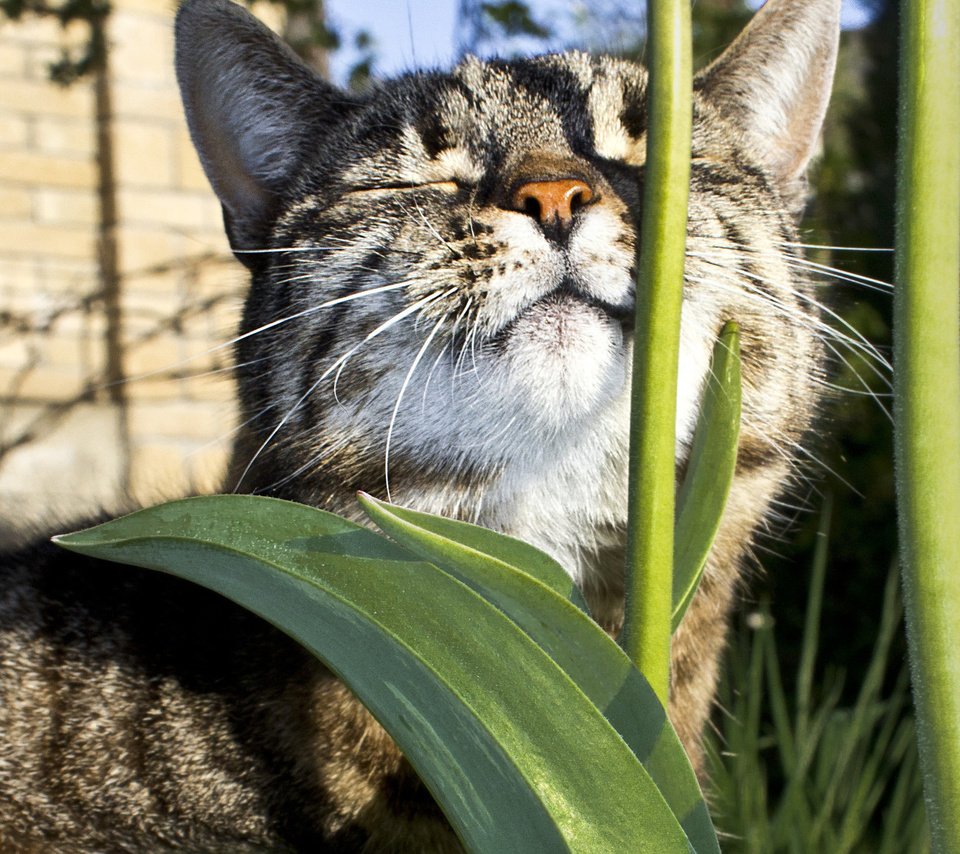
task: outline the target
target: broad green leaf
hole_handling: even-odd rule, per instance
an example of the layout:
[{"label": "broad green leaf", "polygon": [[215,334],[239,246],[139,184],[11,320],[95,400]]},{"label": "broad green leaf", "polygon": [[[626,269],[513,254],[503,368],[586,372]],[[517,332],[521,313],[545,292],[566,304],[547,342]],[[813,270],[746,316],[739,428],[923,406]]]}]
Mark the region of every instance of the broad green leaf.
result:
[{"label": "broad green leaf", "polygon": [[729,321],[722,330],[714,349],[688,464],[687,473],[677,499],[678,510],[675,537],[672,629],[676,630],[697,589],[709,551],[718,530],[735,471],[740,420],[741,396],[739,347],[739,325]]},{"label": "broad green leaf", "polygon": [[[505,613],[560,666],[615,728],[646,769],[680,822],[696,852],[719,852],[716,835],[694,773],[681,744],[657,696],[620,647],[596,623],[567,600],[566,584],[561,591],[531,577],[515,565],[490,556],[494,553],[511,555],[515,541],[487,529],[470,540],[482,544],[487,554],[443,534],[460,535],[458,523],[446,526],[441,518],[391,505],[361,494],[361,506],[381,528],[403,546],[453,575]],[[532,547],[524,544],[525,549],[547,558]]]},{"label": "broad green leaf", "polygon": [[273,499],[244,496],[219,496],[184,500],[152,508],[58,540],[61,545],[92,556],[170,572],[220,592],[281,628],[320,658],[344,680],[398,742],[470,851],[687,852],[690,847],[681,827],[638,760],[599,711],[545,653],[499,610],[438,567],[406,558],[403,552],[375,535],[322,511]]},{"label": "broad green leaf", "polygon": [[587,613],[589,608],[581,593],[561,564],[537,548],[519,539],[476,525],[380,502],[365,493],[359,493],[358,499],[370,517],[378,524],[377,508],[383,508],[389,517],[407,522],[424,533],[437,535],[431,540],[437,544],[450,543],[456,552],[463,555],[478,553],[489,557],[537,580]]}]

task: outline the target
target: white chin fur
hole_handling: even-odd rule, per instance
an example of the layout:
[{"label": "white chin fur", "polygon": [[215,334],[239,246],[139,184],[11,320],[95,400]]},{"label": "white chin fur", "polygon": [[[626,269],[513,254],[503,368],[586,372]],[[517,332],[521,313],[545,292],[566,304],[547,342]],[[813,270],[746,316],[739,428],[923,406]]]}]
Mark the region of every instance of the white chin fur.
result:
[{"label": "white chin fur", "polygon": [[620,324],[597,309],[573,298],[547,299],[529,309],[512,325],[503,355],[506,378],[504,390],[508,402],[546,429],[560,429],[581,418],[594,413],[621,393],[628,379],[628,357]]}]

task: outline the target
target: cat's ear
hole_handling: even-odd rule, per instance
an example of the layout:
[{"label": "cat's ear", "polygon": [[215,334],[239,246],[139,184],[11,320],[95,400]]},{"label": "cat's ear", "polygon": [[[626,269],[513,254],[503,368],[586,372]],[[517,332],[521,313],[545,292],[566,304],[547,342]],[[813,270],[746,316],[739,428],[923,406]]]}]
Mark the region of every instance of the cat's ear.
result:
[{"label": "cat's ear", "polygon": [[346,98],[300,61],[290,48],[243,8],[229,0],[187,0],[179,9],[176,21],[176,71],[190,133],[208,179],[223,204],[228,233],[234,249],[255,248],[280,196],[309,148],[337,118],[338,111],[347,109]]},{"label": "cat's ear", "polygon": [[695,78],[695,88],[701,92],[739,128],[750,151],[756,154],[773,175],[788,189],[802,177],[805,169],[816,149],[832,86],[839,40],[840,0],[768,0],[740,35],[721,56]]}]

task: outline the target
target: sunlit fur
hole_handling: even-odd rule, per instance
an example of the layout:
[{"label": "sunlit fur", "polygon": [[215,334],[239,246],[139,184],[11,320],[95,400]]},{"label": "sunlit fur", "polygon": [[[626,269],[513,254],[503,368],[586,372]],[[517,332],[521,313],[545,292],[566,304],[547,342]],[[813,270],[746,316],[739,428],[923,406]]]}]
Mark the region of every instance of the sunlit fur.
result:
[{"label": "sunlit fur", "polygon": [[[636,244],[646,143],[646,72],[633,63],[575,53],[506,62],[466,59],[450,73],[420,71],[379,85],[363,98],[338,92],[305,69],[259,24],[227,0],[190,0],[179,17],[177,65],[191,132],[212,185],[221,197],[233,249],[251,270],[251,289],[236,347],[242,422],[225,489],[281,496],[360,518],[353,496],[359,488],[408,506],[478,523],[520,537],[555,556],[587,594],[598,620],[615,632],[621,618]],[[0,842],[54,840],[46,850],[148,850],[155,842],[224,850],[278,848],[419,852],[457,850],[446,824],[388,737],[338,681],[285,639],[240,612],[175,583],[128,572],[122,585],[87,583],[113,571],[36,547],[12,559],[16,581],[4,608],[20,622],[5,661],[19,691],[4,705]],[[754,540],[806,461],[807,437],[826,381],[821,368],[827,352],[878,354],[822,311],[809,275],[825,272],[803,258],[795,225],[804,194],[803,170],[814,151],[832,78],[838,27],[838,0],[771,0],[740,39],[695,81],[692,169],[676,419],[678,478],[682,475],[713,344],[725,320],[742,326],[743,422],[735,484],[700,590],[674,639],[670,714],[697,768],[730,608]],[[513,191],[523,183],[574,177],[593,191],[564,230],[514,206]],[[41,697],[57,704],[59,718],[35,711]],[[59,589],[47,574],[70,571],[78,576]],[[32,665],[30,637],[39,645],[42,668]],[[32,583],[28,563],[48,573]]]}]

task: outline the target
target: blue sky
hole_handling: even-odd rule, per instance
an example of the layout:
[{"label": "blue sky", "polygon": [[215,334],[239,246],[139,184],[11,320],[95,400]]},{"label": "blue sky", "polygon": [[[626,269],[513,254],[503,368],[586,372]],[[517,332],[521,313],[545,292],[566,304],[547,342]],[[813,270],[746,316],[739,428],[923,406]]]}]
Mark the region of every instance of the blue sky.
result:
[{"label": "blue sky", "polygon": [[[453,60],[456,0],[327,0],[327,8],[332,21],[345,35],[366,28],[374,37],[378,56],[377,73],[386,76],[416,66],[446,66]],[[858,0],[843,0],[843,23],[845,27],[858,27],[866,23],[866,15]],[[342,82],[345,71],[356,59],[356,53],[346,46],[334,56],[331,70],[336,80]],[[551,9],[557,9],[557,0],[528,0],[536,17],[551,21]]]}]

